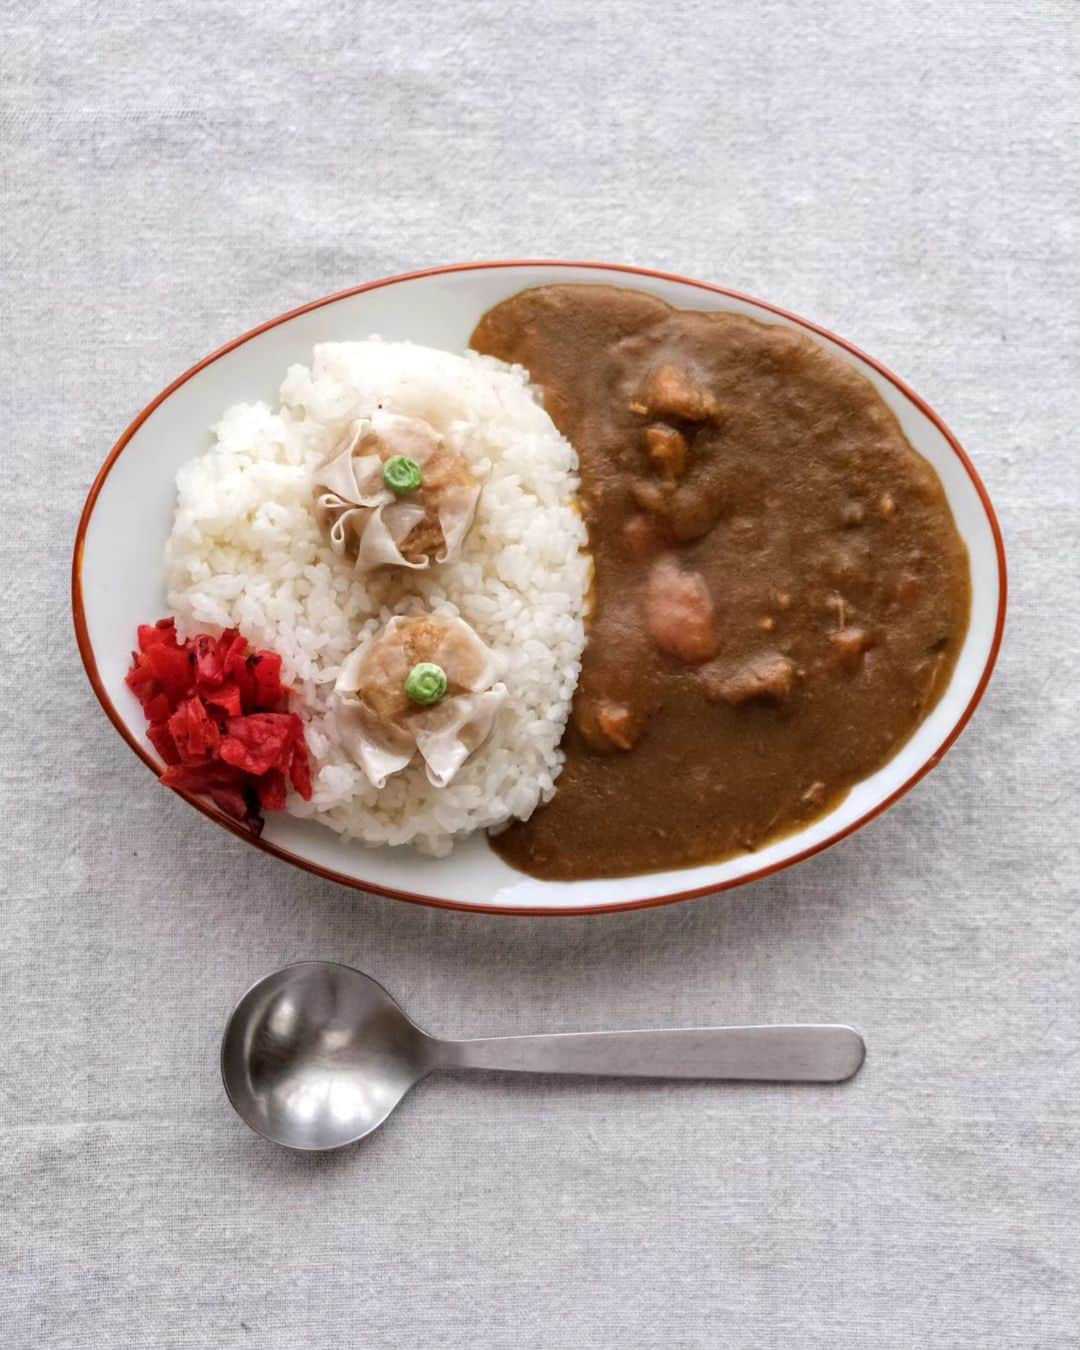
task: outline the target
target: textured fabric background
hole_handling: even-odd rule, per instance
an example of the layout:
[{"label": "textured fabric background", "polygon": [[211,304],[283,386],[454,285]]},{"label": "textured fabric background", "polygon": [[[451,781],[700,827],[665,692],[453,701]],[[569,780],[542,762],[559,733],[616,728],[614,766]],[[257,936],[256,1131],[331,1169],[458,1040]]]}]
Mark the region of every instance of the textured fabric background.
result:
[{"label": "textured fabric background", "polygon": [[[133,0],[0,1],[0,426],[3,430],[0,1000],[0,1342],[9,1350],[277,1347],[846,1350],[850,1347],[1060,1347],[1080,1344],[1080,1060],[1078,1045],[1077,463],[1079,9],[1074,0],[797,3],[793,0],[541,0],[535,5]],[[790,873],[734,894],[657,912],[570,921],[463,917],[350,894],[258,856],[154,786],[95,705],[75,654],[68,611],[69,544],[88,483],[119,430],[176,372],[247,327],[301,301],[380,275],[444,261],[524,254],[643,262],[744,288],[837,329],[909,379],[942,413],[972,454],[1000,509],[1011,560],[1012,610],[1000,667],[979,716],[937,772],[897,808],[853,839]],[[850,1020],[866,1032],[871,1054],[862,1076],[842,1090],[430,1080],[367,1145],[322,1159],[291,1156],[256,1139],[233,1117],[217,1081],[216,1049],[225,1014],[248,981],[283,962],[313,955],[353,962],[384,979],[422,1023],[454,1035],[770,1019]]]}]

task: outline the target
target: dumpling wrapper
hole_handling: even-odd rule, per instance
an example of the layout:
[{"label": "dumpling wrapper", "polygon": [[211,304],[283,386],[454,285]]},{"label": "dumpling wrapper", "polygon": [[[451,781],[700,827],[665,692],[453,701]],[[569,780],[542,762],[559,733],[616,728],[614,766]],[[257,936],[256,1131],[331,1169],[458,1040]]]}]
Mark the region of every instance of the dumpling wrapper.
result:
[{"label": "dumpling wrapper", "polygon": [[426,517],[430,493],[423,487],[405,497],[398,497],[386,486],[382,477],[383,458],[377,453],[355,454],[368,441],[379,443],[393,455],[407,455],[422,468],[443,445],[443,438],[425,420],[378,411],[353,423],[344,449],[315,474],[317,515],[327,530],[332,548],[341,555],[347,552],[351,538],[356,539],[356,571],[365,573],[381,566],[397,566],[417,570],[448,561],[459,549],[473,521],[481,490],[480,484],[456,484],[436,489],[436,509],[444,544],[441,549],[418,560],[407,559],[400,549],[410,533]]},{"label": "dumpling wrapper", "polygon": [[[418,620],[398,616],[390,620],[380,634],[358,647],[344,663],[335,686],[336,719],[343,744],[375,788],[382,789],[389,777],[405,768],[419,754],[424,761],[427,777],[434,787],[446,787],[471,755],[490,735],[496,716],[508,697],[505,685],[496,682],[504,663],[462,619],[436,613]],[[412,663],[402,638],[402,626],[420,622],[437,630],[422,659],[435,662],[444,669],[450,687],[460,690],[428,708],[407,704],[401,716],[381,716],[363,693],[376,679],[401,690]]]},{"label": "dumpling wrapper", "polygon": [[428,780],[436,787],[447,787],[470,756],[489,736],[497,713],[506,701],[507,691],[505,685],[497,684],[487,691],[462,695],[444,700],[417,718],[416,746],[425,763]]}]

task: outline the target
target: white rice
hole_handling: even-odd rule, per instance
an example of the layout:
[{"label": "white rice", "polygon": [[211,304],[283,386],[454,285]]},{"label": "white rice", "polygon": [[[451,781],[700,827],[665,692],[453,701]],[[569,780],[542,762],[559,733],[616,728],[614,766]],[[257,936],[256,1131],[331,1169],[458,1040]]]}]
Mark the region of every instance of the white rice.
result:
[{"label": "white rice", "polygon": [[[412,843],[432,855],[449,853],[454,836],[528,815],[552,794],[562,761],[559,745],[580,667],[590,570],[584,525],[575,506],[577,456],[534,397],[525,371],[471,353],[461,356],[419,346],[374,340],[317,345],[310,368],[296,364],[286,374],[277,413],[262,403],[232,406],[216,428],[216,445],[177,474],[178,506],[166,554],[169,602],[183,634],[236,626],[251,643],[280,652],[297,711],[304,717],[314,777],[314,798],[309,804],[290,793],[288,809],[371,845]],[[459,614],[507,661],[508,700],[490,737],[446,788],[435,789],[416,762],[376,792],[340,745],[330,699],[340,664],[365,632],[378,628],[394,614],[437,609]],[[314,516],[311,478],[352,420],[379,406],[396,413],[421,416],[442,431],[461,419],[477,427],[467,454],[486,476],[476,520],[457,561],[430,570],[363,578],[330,549]]]}]

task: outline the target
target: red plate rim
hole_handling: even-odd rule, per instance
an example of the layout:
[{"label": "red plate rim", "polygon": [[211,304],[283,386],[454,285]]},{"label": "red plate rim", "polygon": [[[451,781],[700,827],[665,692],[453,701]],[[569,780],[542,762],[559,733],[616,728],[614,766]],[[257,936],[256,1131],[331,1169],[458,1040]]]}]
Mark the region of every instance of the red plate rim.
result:
[{"label": "red plate rim", "polygon": [[366,893],[447,910],[526,917],[572,917],[651,908],[703,897],[757,881],[801,862],[844,839],[881,814],[914,787],[938,763],[963,731],[983,696],[997,660],[1003,635],[1007,598],[1006,556],[998,518],[988,493],[970,458],[938,414],[898,376],[853,344],[826,329],[780,307],[732,289],[661,270],[616,263],[536,259],[456,263],[422,269],[358,285],[301,305],[253,328],[212,352],[174,380],[139,412],[113,446],[91,485],[77,528],[72,565],[72,606],[77,645],[88,679],[101,706],[120,735],[157,778],[160,769],[131,733],[110,699],[99,672],[86,621],[82,583],[82,567],[86,533],[96,503],[111,470],[138,429],[169,396],[203,369],[257,336],[300,315],[365,292],[407,281],[445,274],[501,268],[540,267],[599,270],[674,282],[756,306],[825,338],[857,357],[887,379],[937,427],[966,471],[980,499],[992,531],[998,566],[999,597],[994,633],[985,665],[969,703],[940,746],[901,786],[856,821],[822,841],[782,861],[719,884],[628,902],[567,907],[514,907],[463,903],[363,882],[317,864],[261,838],[254,837],[239,824],[192,794],[180,793],[197,810],[252,846],[319,877]]}]

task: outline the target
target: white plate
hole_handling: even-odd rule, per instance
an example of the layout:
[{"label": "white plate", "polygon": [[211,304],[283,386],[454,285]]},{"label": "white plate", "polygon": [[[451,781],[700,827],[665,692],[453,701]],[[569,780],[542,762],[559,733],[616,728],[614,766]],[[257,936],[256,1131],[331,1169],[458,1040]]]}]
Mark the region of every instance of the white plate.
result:
[{"label": "white plate", "polygon": [[558,282],[604,282],[636,287],[681,307],[726,310],[807,330],[865,373],[897,415],[911,444],[937,469],[970,554],[974,597],[969,631],[948,690],[914,736],[886,766],[854,788],[838,807],[806,829],[760,850],[715,864],[618,879],[568,883],[540,882],[509,869],[477,836],[460,845],[449,859],[429,860],[408,849],[368,849],[317,825],[275,813],[258,841],[210,805],[190,798],[194,806],[250,843],[298,866],[350,886],[431,904],[510,913],[584,913],[662,903],[742,884],[805,858],[850,833],[892,803],[938,762],[968,720],[989,679],[1000,641],[1005,612],[1005,559],[1000,533],[987,493],[963,451],[935,413],[893,375],[842,340],[793,315],[730,291],[666,274],[625,267],[580,263],[498,262],[447,267],[375,282],[287,313],[238,338],[182,375],[142,411],[113,447],[92,488],[80,522],[73,566],[73,607],[80,650],[94,691],[122,737],[156,773],[160,767],[144,733],[143,713],[124,683],[136,626],[166,613],[162,556],[173,514],[175,471],[208,444],[207,430],[230,403],[259,399],[273,403],[288,364],[308,360],[314,343],[379,335],[460,351],[478,319],[488,308],[525,287]]}]

